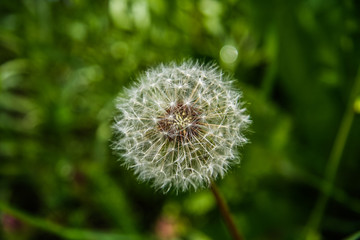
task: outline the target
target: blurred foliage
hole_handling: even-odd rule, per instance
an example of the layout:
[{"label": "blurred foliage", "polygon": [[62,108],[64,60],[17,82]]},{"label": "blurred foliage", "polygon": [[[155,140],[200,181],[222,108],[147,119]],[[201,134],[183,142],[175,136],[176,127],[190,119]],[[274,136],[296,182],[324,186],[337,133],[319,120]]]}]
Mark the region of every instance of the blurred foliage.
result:
[{"label": "blurred foliage", "polygon": [[[237,79],[253,121],[249,144],[242,149],[242,165],[234,168],[218,183],[233,212],[237,225],[247,239],[341,239],[352,235],[352,240],[360,236],[360,186],[359,182],[360,136],[360,92],[354,87],[360,61],[360,2],[353,0],[242,0],[198,0],[120,0],[98,1],[72,0],[1,0],[0,5],[0,239],[178,239],[231,239],[218,213],[213,197],[208,190],[177,195],[154,192],[147,184],[139,183],[132,174],[121,166],[109,148],[112,136],[111,124],[114,113],[114,99],[120,91],[131,83],[138,73],[161,62],[191,58],[217,62]],[[318,196],[330,197],[321,207],[316,209]]]}]

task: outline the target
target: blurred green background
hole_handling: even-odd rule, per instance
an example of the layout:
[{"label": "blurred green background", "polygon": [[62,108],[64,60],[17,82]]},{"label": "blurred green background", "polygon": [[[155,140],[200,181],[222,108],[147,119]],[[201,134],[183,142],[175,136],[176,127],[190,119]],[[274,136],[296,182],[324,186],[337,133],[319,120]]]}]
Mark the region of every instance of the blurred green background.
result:
[{"label": "blurred green background", "polygon": [[120,165],[109,146],[113,138],[111,126],[115,112],[114,99],[121,90],[132,82],[139,73],[162,62],[192,58],[206,62],[214,61],[237,79],[236,85],[244,92],[244,100],[253,120],[249,136],[251,143],[242,148],[242,164],[234,167],[218,184],[231,209],[238,227],[246,239],[357,239],[360,235],[360,98],[358,69],[360,62],[360,2],[355,0],[241,0],[199,0],[120,0],[98,1],[72,0],[0,0],[0,239],[92,239],[96,240],[125,239],[186,239],[193,240],[230,239],[210,191],[204,190],[180,194],[155,192],[149,185],[138,182],[131,172]]}]

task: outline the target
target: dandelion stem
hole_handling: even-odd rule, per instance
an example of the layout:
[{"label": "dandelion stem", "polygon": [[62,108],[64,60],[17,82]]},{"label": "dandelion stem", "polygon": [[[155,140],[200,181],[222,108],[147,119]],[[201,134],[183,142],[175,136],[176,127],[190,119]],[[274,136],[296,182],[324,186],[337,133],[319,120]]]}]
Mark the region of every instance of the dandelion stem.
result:
[{"label": "dandelion stem", "polygon": [[240,234],[234,222],[230,212],[227,204],[223,197],[222,197],[216,184],[214,183],[216,182],[212,182],[211,185],[211,189],[214,196],[218,205],[220,211],[223,217],[227,227],[231,234],[234,240],[243,240],[243,238]]},{"label": "dandelion stem", "polygon": [[334,187],[334,183],[337,171],[348,135],[350,131],[354,116],[355,113],[353,107],[356,97],[360,92],[360,66],[349,98],[347,107],[345,111],[333,146],[330,155],[326,168],[324,177],[325,179],[322,192],[319,196],[312,212],[305,231],[306,237],[304,238],[309,239],[314,232],[318,230],[323,215],[330,195]]}]

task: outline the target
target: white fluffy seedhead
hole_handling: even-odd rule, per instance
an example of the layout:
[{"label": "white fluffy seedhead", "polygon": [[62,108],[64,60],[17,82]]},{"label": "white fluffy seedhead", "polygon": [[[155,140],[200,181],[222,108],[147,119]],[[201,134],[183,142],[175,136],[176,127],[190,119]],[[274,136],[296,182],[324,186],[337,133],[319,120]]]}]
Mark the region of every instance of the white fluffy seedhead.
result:
[{"label": "white fluffy seedhead", "polygon": [[214,65],[205,65],[190,61],[179,64],[173,63],[156,67],[145,72],[133,86],[125,91],[117,100],[116,106],[120,113],[115,120],[114,128],[118,138],[114,145],[114,149],[119,151],[126,166],[134,170],[140,180],[152,182],[155,188],[160,189],[166,192],[173,188],[177,191],[185,191],[190,188],[196,189],[200,187],[208,186],[212,180],[223,176],[231,164],[235,163],[239,159],[237,147],[247,142],[243,134],[250,121],[240,101],[241,94],[232,88],[230,79],[226,76]]}]

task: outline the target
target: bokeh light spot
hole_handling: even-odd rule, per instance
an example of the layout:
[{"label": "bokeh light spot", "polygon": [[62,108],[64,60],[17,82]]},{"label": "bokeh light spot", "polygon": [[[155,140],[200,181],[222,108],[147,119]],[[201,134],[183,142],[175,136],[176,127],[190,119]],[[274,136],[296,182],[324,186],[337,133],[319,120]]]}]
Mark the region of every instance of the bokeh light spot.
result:
[{"label": "bokeh light spot", "polygon": [[355,101],[354,104],[354,109],[355,113],[358,113],[359,115],[360,111],[360,96],[358,96]]},{"label": "bokeh light spot", "polygon": [[234,63],[237,59],[238,55],[238,53],[237,49],[233,46],[229,45],[226,45],[222,47],[220,51],[220,56],[221,60],[225,63],[230,64]]}]

